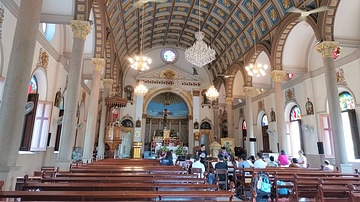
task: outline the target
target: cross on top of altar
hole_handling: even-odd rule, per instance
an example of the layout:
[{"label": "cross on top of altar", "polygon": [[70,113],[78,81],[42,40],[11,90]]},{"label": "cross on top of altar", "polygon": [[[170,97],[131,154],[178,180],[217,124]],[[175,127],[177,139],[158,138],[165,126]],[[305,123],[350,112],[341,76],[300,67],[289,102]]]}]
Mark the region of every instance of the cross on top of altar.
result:
[{"label": "cross on top of altar", "polygon": [[163,115],[163,123],[164,129],[166,129],[168,121],[168,116],[172,114],[172,112],[169,112],[169,110],[165,108],[162,112],[159,112],[159,114]]}]

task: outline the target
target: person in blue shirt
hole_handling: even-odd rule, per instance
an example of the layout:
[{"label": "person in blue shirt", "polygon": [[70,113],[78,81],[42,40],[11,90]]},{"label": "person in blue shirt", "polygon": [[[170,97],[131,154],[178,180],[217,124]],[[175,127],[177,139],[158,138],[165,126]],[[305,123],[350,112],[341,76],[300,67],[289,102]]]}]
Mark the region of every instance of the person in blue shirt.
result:
[{"label": "person in blue shirt", "polygon": [[166,154],[165,158],[160,159],[160,165],[174,165],[173,162],[172,153],[173,152],[170,151],[166,152]]}]

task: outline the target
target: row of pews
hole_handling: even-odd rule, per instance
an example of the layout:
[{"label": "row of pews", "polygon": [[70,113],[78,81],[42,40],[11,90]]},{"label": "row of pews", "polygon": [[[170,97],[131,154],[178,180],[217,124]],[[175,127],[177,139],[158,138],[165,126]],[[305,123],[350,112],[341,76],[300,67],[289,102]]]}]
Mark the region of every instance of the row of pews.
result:
[{"label": "row of pews", "polygon": [[[330,201],[339,202],[356,202],[360,201],[360,178],[358,173],[351,173],[329,172],[313,168],[275,168],[269,167],[264,169],[244,168],[235,168],[235,184],[237,185],[239,192],[238,194],[245,196],[247,190],[250,190],[252,200],[256,197],[256,193],[253,187],[253,180],[258,172],[265,172],[267,173],[272,184],[271,200],[276,202],[281,198],[286,198],[290,201],[300,201],[301,198],[306,198],[317,201],[324,202]],[[279,194],[279,189],[285,189],[287,190],[286,194]],[[278,181],[282,182],[284,183],[278,183]]]},{"label": "row of pews", "polygon": [[[180,200],[203,201],[217,201],[217,199],[224,199],[230,202],[233,198],[233,193],[228,191],[223,191],[218,189],[218,185],[211,185],[206,183],[204,179],[200,179],[197,174],[189,174],[183,168],[176,166],[160,166],[158,160],[148,159],[144,160],[136,159],[107,159],[87,164],[72,164],[69,171],[58,171],[54,172],[50,170],[41,172],[41,177],[36,178],[25,176],[23,180],[22,191],[0,191],[0,200],[43,201],[146,201]],[[46,174],[47,172],[52,174]]]}]

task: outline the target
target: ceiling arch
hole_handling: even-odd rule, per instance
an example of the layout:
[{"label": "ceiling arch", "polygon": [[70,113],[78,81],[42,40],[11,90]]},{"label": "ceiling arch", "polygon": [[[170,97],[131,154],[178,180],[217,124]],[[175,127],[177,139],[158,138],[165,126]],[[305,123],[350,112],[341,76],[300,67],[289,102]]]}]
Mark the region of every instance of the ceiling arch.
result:
[{"label": "ceiling arch", "polygon": [[[294,6],[298,7],[304,3],[297,0],[276,0],[272,1],[260,0],[201,0],[199,13],[198,1],[194,0],[175,0],[164,3],[157,3],[149,2],[144,4],[144,8],[138,8],[133,6],[134,0],[108,0],[103,2],[108,25],[114,37],[114,46],[119,58],[121,67],[128,66],[127,57],[140,53],[141,33],[141,27],[144,26],[144,35],[143,46],[145,51],[154,47],[161,46],[177,46],[184,49],[192,46],[195,38],[194,34],[198,29],[199,23],[202,31],[206,34],[205,41],[208,44],[216,51],[216,59],[209,65],[215,75],[223,73],[233,64],[243,57],[252,48],[255,43],[259,43],[270,39],[269,33],[288,15],[287,9]],[[316,7],[314,2],[310,1],[313,7]],[[144,19],[142,19],[142,13],[144,13]]]}]

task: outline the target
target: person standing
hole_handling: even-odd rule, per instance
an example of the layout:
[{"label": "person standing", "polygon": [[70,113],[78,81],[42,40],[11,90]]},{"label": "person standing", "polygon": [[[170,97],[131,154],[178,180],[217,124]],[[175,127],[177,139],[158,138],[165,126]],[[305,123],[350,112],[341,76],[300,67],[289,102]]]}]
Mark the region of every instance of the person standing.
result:
[{"label": "person standing", "polygon": [[220,155],[224,156],[225,160],[228,160],[229,159],[229,155],[227,151],[226,152],[226,148],[224,145],[222,148],[221,146],[221,151],[219,151],[218,155]]},{"label": "person standing", "polygon": [[200,149],[197,153],[198,157],[199,155],[200,161],[200,162],[204,164],[205,168],[206,166],[205,161],[206,163],[207,152],[204,144],[201,144],[201,148]]},{"label": "person standing", "polygon": [[304,155],[304,154],[303,150],[299,150],[298,153],[299,154],[298,161],[299,166],[303,168],[307,168],[307,159]]}]

